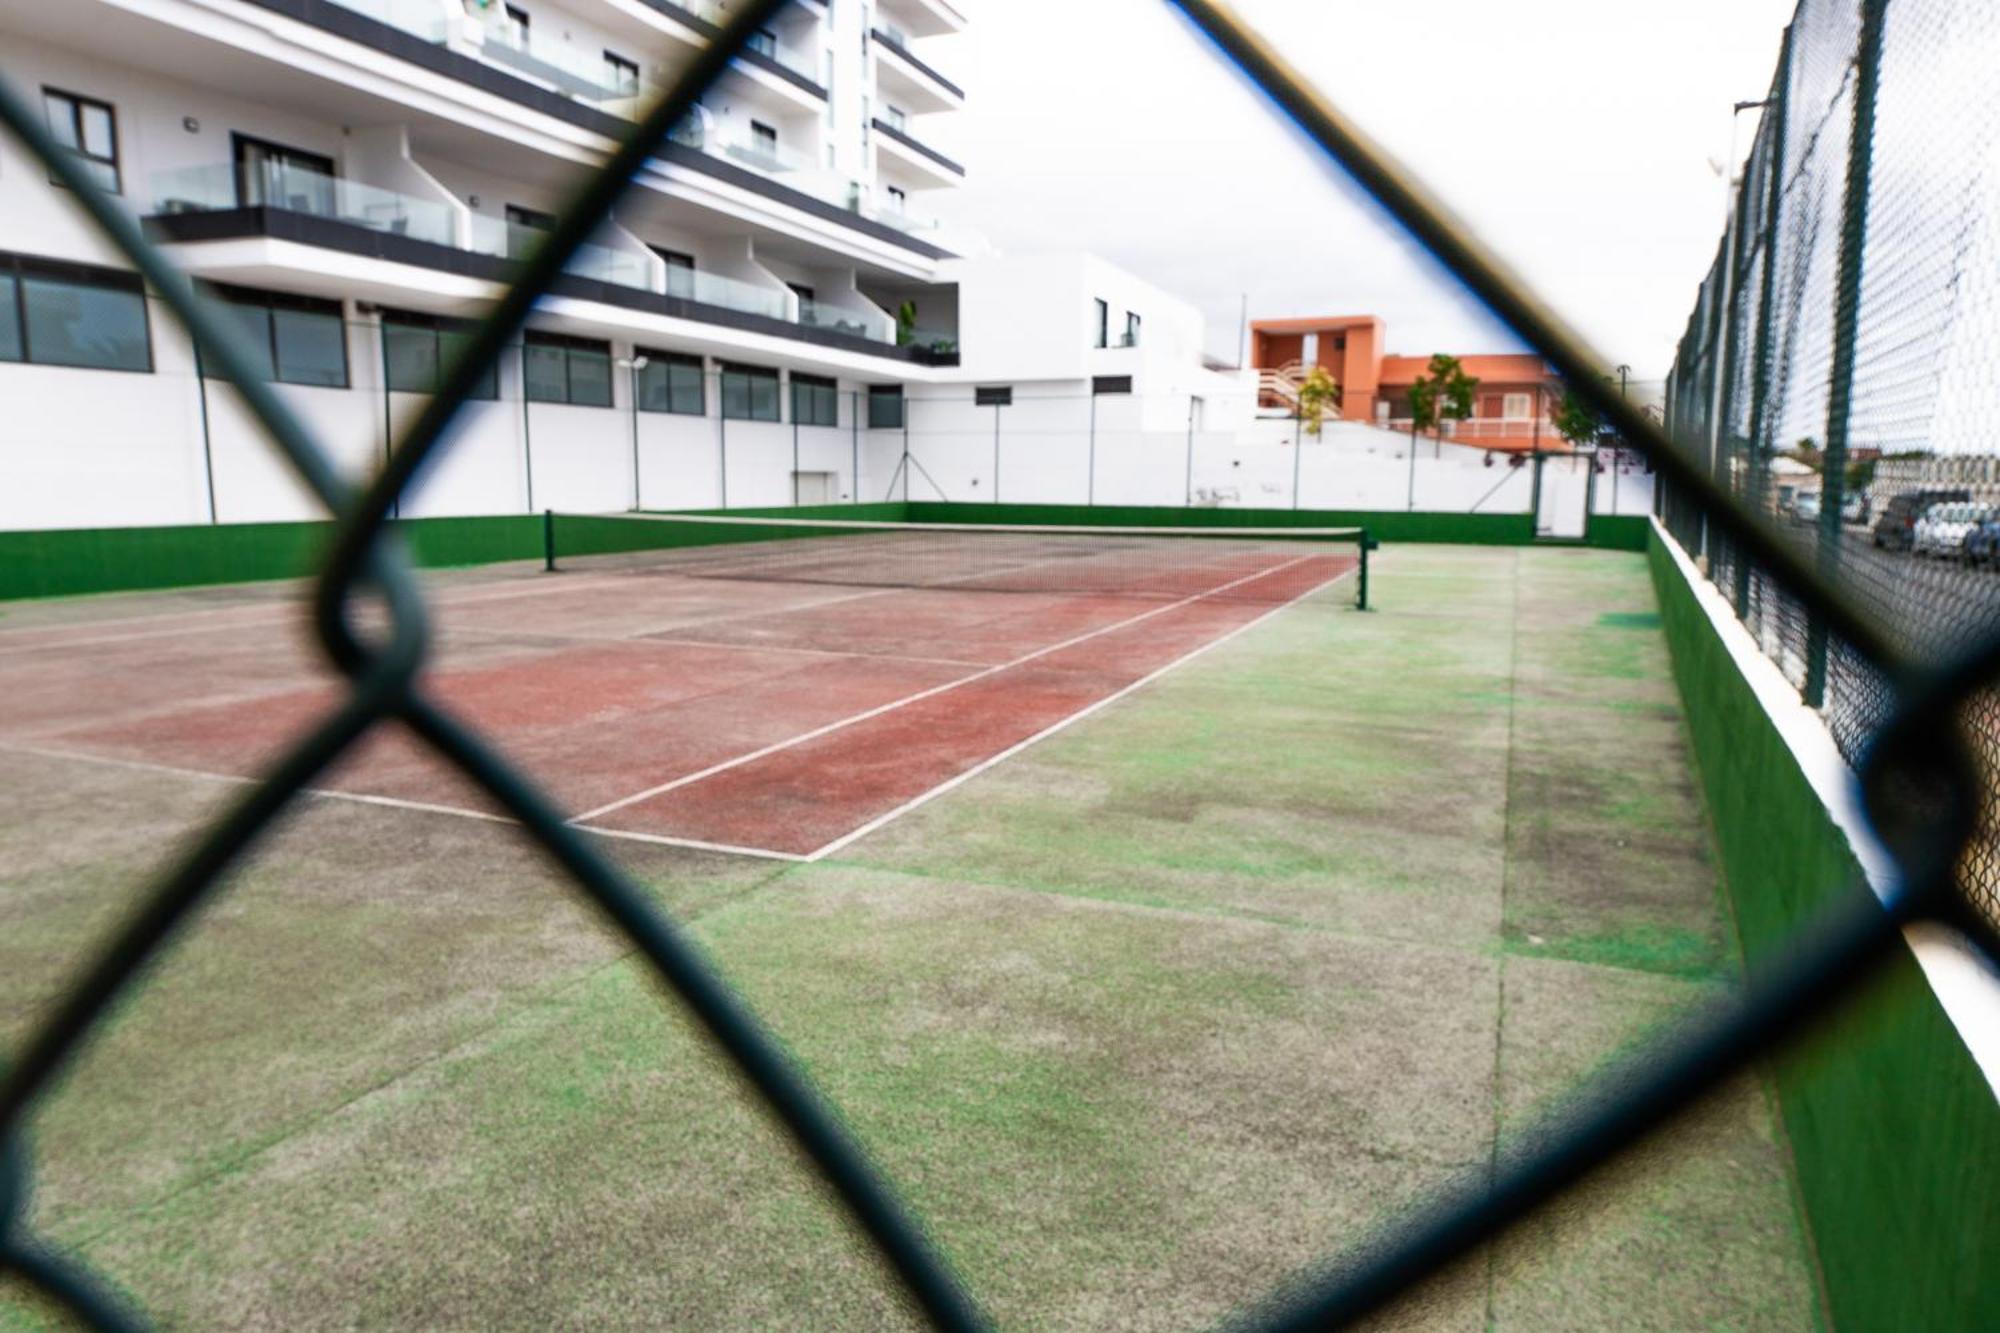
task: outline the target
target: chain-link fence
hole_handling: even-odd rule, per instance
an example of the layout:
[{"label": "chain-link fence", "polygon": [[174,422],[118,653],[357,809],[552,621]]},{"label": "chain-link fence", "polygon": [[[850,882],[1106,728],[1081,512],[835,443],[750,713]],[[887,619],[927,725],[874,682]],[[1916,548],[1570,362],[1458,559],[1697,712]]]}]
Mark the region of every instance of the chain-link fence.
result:
[{"label": "chain-link fence", "polygon": [[[1696,1018],[1455,1194],[1342,1263],[1280,1294],[1252,1317],[1264,1329],[1341,1325],[1369,1313],[1469,1252],[1675,1115],[1863,983],[1915,919],[1946,920],[2000,958],[1994,934],[1952,892],[1954,870],[1991,785],[1954,743],[1962,707],[2000,667],[2000,646],[1937,664],[1985,624],[1957,572],[1912,576],[1888,554],[1867,565],[1844,539],[1842,489],[1853,430],[1941,433],[1952,419],[1931,380],[1977,375],[1979,320],[1960,316],[1941,339],[1921,294],[1942,261],[1920,253],[1945,244],[1956,274],[1982,244],[1976,126],[1933,124],[1937,94],[1913,86],[1908,104],[1886,90],[1884,46],[1947,57],[1956,26],[1987,21],[1946,0],[1865,1],[1859,14],[1814,0],[1800,16],[1780,80],[1781,104],[1742,196],[1767,186],[1773,203],[1729,234],[1673,386],[1680,451],[1597,377],[1591,356],[1421,190],[1233,16],[1202,0],[1177,0],[1186,15],[1323,149],[1567,380],[1672,485],[1662,505],[1675,531],[1729,578],[1748,572],[1739,600],[1785,644],[1808,695],[1844,700],[1837,731],[1878,737],[1861,755],[1869,812],[1899,858],[1905,891],[1884,904],[1856,898],[1748,980],[1740,996]],[[0,86],[0,121],[37,155],[180,318],[304,484],[341,520],[313,594],[316,632],[352,690],[187,850],[22,1043],[0,1085],[0,1267],[99,1328],[139,1323],[93,1274],[28,1231],[28,1115],[178,930],[222,891],[226,873],[315,779],[382,723],[399,722],[484,789],[626,936],[761,1097],[882,1253],[918,1308],[942,1328],[982,1328],[986,1319],[939,1249],[831,1107],[762,1024],[650,898],[568,824],[552,802],[431,696],[418,673],[430,647],[425,603],[387,520],[546,292],[695,99],[779,7],[779,0],[749,0],[576,195],[484,320],[450,348],[383,467],[360,492],[269,383],[242,331],[217,316],[12,90]],[[1925,204],[1865,229],[1868,159],[1877,121],[1953,157]],[[1828,459],[1819,521],[1780,538],[1759,514],[1777,488],[1777,442],[1810,428]],[[351,623],[357,602],[385,605],[388,629],[364,635]],[[1762,331],[1766,339],[1747,367],[1733,340]],[[1864,280],[1863,247],[1888,246],[1888,257]],[[1884,335],[1862,337],[1865,310],[1880,308]],[[1951,301],[1974,302],[1975,278],[1953,287]],[[1753,231],[1767,257],[1746,270]],[[1902,165],[1926,172],[1939,164],[1921,153]],[[1754,318],[1735,293],[1757,291]]]},{"label": "chain-link fence", "polygon": [[[1954,0],[1898,0],[1868,25],[1856,6],[1806,0],[1790,28],[1741,180],[1734,183],[1726,234],[1688,322],[1669,383],[1669,433],[1696,464],[1885,627],[1906,653],[1931,663],[1951,659],[2000,625],[2000,459],[1985,395],[2000,389],[2000,223],[1992,161],[2000,140],[2000,105],[1981,89],[2000,35],[2000,13]],[[1845,756],[1858,763],[1896,704],[1887,679],[1670,488],[1660,496],[1660,513],[1687,549],[1706,558],[1708,573],[1769,657],[1825,720]],[[2000,921],[2000,849],[1989,836],[1974,844],[1962,867],[1968,892]],[[1989,772],[2000,763],[2000,718],[1983,692],[1964,719],[1976,756]]]}]

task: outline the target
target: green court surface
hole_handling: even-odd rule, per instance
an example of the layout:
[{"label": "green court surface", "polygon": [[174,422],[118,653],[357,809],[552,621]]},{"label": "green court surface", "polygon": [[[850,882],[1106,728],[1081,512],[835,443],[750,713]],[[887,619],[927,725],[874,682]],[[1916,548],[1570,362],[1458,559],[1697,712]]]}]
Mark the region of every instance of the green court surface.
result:
[{"label": "green court surface", "polygon": [[[840,1107],[1003,1327],[1168,1329],[1210,1325],[1468,1171],[1639,1037],[1732,984],[1737,964],[1643,556],[1622,551],[1405,546],[1382,552],[1365,614],[1334,584],[822,859],[801,865],[630,843],[611,849],[692,931]],[[881,1328],[914,1323],[843,1218],[620,944],[500,825],[407,809],[316,799],[236,879],[37,1119],[37,1228],[109,1273],[165,1323],[182,1326]],[[1391,1313],[1389,1326],[1431,1329],[1812,1329],[1822,1322],[1782,1134],[1762,1078],[1743,1078],[1608,1172]],[[165,850],[236,789],[209,778],[19,753],[0,766],[0,1006],[17,1040]],[[38,1327],[36,1312],[10,1299],[0,1327]]]}]

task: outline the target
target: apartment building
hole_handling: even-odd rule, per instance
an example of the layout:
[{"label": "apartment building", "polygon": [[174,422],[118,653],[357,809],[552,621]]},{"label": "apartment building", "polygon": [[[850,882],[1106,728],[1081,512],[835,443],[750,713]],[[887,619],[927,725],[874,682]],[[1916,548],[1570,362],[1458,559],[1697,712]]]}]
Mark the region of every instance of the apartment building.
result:
[{"label": "apartment building", "polygon": [[[52,129],[265,349],[266,372],[345,467],[364,473],[434,383],[440,353],[502,286],[565,196],[727,17],[705,0],[89,0],[0,0],[0,77],[45,105]],[[765,28],[652,160],[463,418],[455,446],[406,506],[413,513],[769,502],[797,494],[852,495],[864,436],[899,424],[903,385],[956,359],[956,298],[938,270],[950,256],[924,202],[964,176],[931,133],[964,99],[925,45],[965,27],[951,0],[799,0]],[[179,328],[20,146],[0,142],[0,438],[0,527],[302,518],[313,513],[225,387],[204,378]]]},{"label": "apartment building", "polygon": [[[1249,418],[1246,382],[1204,368],[1197,310],[1090,255],[1010,257],[935,219],[934,204],[966,175],[943,145],[966,94],[950,76],[952,41],[968,27],[959,0],[795,0],[766,25],[656,153],[459,417],[451,447],[404,499],[406,516],[872,500],[894,493],[995,494],[1000,462],[983,442],[996,404],[1048,453],[1016,462],[1012,478],[1028,495],[1073,498],[1072,476],[1102,443],[1113,476],[1159,470],[1135,442]],[[50,128],[251,337],[274,386],[351,475],[366,475],[435,387],[441,361],[552,221],[563,200],[729,17],[706,0],[0,0],[0,77],[45,108]],[[317,516],[228,386],[207,376],[176,322],[18,144],[0,140],[0,474],[0,528],[270,521]]]}]

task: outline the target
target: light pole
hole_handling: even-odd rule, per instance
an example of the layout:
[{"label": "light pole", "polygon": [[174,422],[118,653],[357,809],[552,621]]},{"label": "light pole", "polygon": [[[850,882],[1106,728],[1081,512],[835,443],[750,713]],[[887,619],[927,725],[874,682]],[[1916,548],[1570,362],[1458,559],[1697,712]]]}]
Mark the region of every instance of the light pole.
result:
[{"label": "light pole", "polygon": [[633,494],[632,510],[637,511],[642,508],[640,462],[639,401],[638,373],[649,365],[649,357],[638,353],[628,360],[622,360],[618,363],[630,370],[629,393],[631,404],[631,433]]}]

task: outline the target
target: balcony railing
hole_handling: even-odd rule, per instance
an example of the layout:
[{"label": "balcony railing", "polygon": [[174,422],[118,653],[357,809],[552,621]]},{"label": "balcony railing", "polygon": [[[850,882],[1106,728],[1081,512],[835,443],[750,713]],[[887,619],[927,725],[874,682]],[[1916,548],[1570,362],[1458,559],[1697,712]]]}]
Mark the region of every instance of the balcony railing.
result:
[{"label": "balcony railing", "polygon": [[787,305],[784,293],[773,287],[767,287],[719,274],[669,266],[666,272],[666,295],[741,312],[777,319],[786,319]]},{"label": "balcony railing", "polygon": [[483,50],[492,61],[538,81],[549,84],[578,99],[597,103],[629,102],[635,105],[659,92],[650,80],[565,44],[548,40],[507,23],[493,23],[485,29]]},{"label": "balcony railing", "polygon": [[[253,207],[314,217],[473,253],[517,260],[529,255],[547,234],[542,229],[479,213],[468,214],[465,238],[460,240],[457,208],[438,200],[418,198],[351,180],[269,164],[256,168],[218,163],[158,173],[152,179],[152,213],[167,215],[232,212]],[[888,346],[951,344],[953,335],[927,334],[916,344],[887,317],[802,299],[796,317],[790,313],[790,295],[775,285],[762,285],[721,274],[667,266],[663,283],[653,255],[586,242],[564,267],[573,275],[637,291],[668,295],[707,306],[859,336]]]},{"label": "balcony railing", "polygon": [[[1568,451],[1570,447],[1550,420],[1531,418],[1492,418],[1474,417],[1461,420],[1447,420],[1442,423],[1442,439],[1448,443],[1456,442],[1479,448],[1488,442],[1499,441],[1509,444],[1538,444],[1542,449]],[[1412,426],[1410,417],[1380,419],[1375,424],[1407,434]],[[1436,428],[1426,428],[1419,433],[1422,438],[1432,438],[1438,433]]]},{"label": "balcony railing", "polygon": [[153,210],[158,213],[216,212],[258,206],[319,217],[444,245],[454,244],[453,209],[439,201],[416,198],[383,188],[274,163],[260,165],[218,163],[156,173],[152,179]]},{"label": "balcony railing", "polygon": [[896,343],[896,323],[885,316],[839,307],[801,298],[798,321],[803,326],[825,328],[857,335],[877,342]]},{"label": "balcony railing", "polygon": [[332,0],[335,4],[411,34],[425,41],[436,43],[445,42],[447,34],[447,21],[442,7],[434,0]]},{"label": "balcony railing", "polygon": [[[653,280],[653,265],[646,256],[593,243],[582,244],[565,267],[566,271],[577,276],[640,290],[657,290]],[[519,259],[527,257],[547,234],[541,229],[482,214],[471,216],[471,250],[476,253]]]}]

